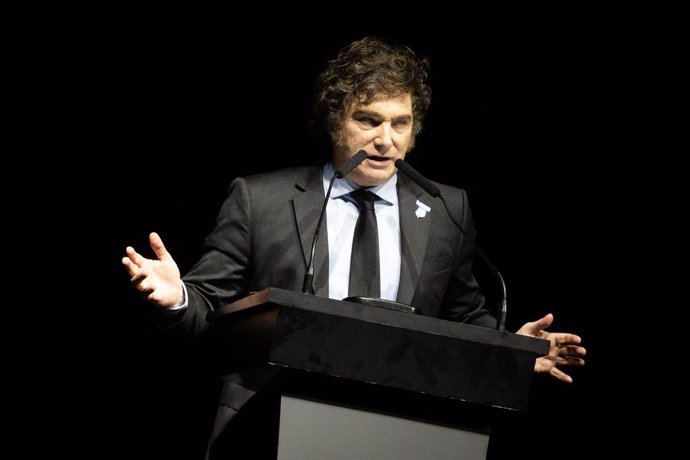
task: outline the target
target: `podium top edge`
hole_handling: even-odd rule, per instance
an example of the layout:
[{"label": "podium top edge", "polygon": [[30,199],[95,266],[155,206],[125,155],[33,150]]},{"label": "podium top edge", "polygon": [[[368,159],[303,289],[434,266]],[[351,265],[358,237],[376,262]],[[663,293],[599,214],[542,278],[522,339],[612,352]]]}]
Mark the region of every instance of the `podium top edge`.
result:
[{"label": "podium top edge", "polygon": [[254,307],[269,304],[273,306],[295,308],[348,318],[378,323],[390,326],[416,330],[423,333],[438,334],[476,342],[513,348],[539,356],[547,354],[549,350],[549,342],[545,340],[504,331],[425,316],[417,315],[355,303],[332,299],[274,287],[267,287],[209,313],[207,319],[212,322],[231,318],[236,314]]}]

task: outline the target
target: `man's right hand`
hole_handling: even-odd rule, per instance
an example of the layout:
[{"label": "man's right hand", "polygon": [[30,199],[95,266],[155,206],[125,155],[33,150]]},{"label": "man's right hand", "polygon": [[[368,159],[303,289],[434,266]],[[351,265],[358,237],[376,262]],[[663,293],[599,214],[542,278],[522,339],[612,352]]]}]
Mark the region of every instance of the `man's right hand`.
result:
[{"label": "man's right hand", "polygon": [[184,300],[182,283],[179,268],[165,247],[158,233],[152,232],[149,236],[150,245],[157,259],[147,259],[130,247],[126,248],[126,256],[122,258],[122,263],[131,277],[131,282],[134,288],[148,301],[162,308],[172,308],[179,307]]}]

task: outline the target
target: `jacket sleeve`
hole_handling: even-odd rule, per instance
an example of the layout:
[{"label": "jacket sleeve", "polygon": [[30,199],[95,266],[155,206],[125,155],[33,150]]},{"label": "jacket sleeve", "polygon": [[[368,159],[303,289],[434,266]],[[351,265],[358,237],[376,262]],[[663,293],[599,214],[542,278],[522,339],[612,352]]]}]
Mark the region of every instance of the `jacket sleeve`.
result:
[{"label": "jacket sleeve", "polygon": [[250,209],[249,195],[244,178],[237,178],[231,184],[226,198],[217,216],[215,227],[204,242],[203,254],[200,259],[182,279],[187,288],[188,298],[188,307],[182,311],[172,314],[165,312],[166,317],[159,318],[159,325],[173,333],[181,335],[197,335],[207,330],[209,325],[206,319],[208,313],[246,295],[246,288],[250,271],[251,250]]}]

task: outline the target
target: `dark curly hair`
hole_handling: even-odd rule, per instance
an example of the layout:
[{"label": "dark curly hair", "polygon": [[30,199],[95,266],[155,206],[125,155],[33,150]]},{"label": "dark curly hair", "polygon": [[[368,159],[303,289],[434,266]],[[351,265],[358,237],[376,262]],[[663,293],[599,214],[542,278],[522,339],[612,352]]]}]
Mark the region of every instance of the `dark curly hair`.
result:
[{"label": "dark curly hair", "polygon": [[431,97],[431,89],[429,85],[429,63],[427,58],[420,56],[407,46],[394,45],[379,37],[365,37],[343,48],[334,60],[329,61],[325,69],[318,75],[314,96],[313,115],[334,141],[348,109],[355,103],[368,103],[375,97],[381,95],[393,97],[406,93],[411,93],[413,115],[412,140],[421,131],[424,118],[429,108]]}]

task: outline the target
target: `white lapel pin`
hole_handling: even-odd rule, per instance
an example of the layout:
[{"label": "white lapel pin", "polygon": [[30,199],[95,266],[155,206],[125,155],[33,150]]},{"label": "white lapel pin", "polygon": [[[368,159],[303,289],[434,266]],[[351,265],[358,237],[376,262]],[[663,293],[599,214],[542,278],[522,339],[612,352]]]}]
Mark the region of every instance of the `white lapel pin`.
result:
[{"label": "white lapel pin", "polygon": [[418,200],[416,202],[417,208],[415,212],[417,218],[423,218],[425,217],[427,212],[430,212],[431,208],[422,202]]}]

